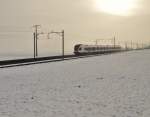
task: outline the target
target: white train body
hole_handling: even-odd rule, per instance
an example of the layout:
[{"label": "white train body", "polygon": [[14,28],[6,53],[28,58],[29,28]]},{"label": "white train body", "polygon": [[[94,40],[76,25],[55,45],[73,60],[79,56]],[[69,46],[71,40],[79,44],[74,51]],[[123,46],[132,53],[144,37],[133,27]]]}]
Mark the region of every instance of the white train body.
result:
[{"label": "white train body", "polygon": [[113,46],[115,45],[89,45],[77,44],[79,45],[75,45],[74,49],[74,53],[77,55],[82,54],[91,54],[106,53],[117,52],[122,50],[121,46],[117,45]]}]

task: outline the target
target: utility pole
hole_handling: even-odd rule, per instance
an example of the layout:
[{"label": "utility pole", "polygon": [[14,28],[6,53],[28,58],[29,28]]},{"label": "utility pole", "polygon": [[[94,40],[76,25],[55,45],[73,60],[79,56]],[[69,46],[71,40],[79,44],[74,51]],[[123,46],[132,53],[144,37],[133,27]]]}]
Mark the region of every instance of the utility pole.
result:
[{"label": "utility pole", "polygon": [[133,48],[133,42],[131,40],[131,51]]},{"label": "utility pole", "polygon": [[98,45],[97,39],[95,42],[96,45]]},{"label": "utility pole", "polygon": [[34,28],[34,57],[35,59],[38,55],[38,43],[37,42],[39,33],[38,35],[38,28],[42,27],[40,26],[42,25],[35,25],[33,26]]},{"label": "utility pole", "polygon": [[137,42],[137,49],[139,49],[139,44]]},{"label": "utility pole", "polygon": [[125,42],[125,48],[127,52],[128,49],[127,42]]},{"label": "utility pole", "polygon": [[62,30],[62,54],[64,60],[64,30]]},{"label": "utility pole", "polygon": [[36,58],[36,53],[35,55],[36,51],[35,47],[36,45],[36,37],[35,32],[33,33],[34,39],[34,58]]},{"label": "utility pole", "polygon": [[144,43],[142,43],[142,49],[144,49]]},{"label": "utility pole", "polygon": [[116,45],[116,39],[114,35],[114,48]]}]

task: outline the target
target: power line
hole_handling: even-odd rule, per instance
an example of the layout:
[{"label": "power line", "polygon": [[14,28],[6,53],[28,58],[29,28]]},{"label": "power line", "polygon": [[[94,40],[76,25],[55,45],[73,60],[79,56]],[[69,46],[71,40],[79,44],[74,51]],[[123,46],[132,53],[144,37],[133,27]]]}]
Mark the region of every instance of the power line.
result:
[{"label": "power line", "polygon": [[49,35],[52,34],[56,34],[62,37],[62,56],[64,60],[64,30],[63,30],[59,32],[55,31],[52,31],[48,33],[48,37],[49,38],[51,37]]},{"label": "power line", "polygon": [[28,32],[26,33],[30,32],[31,33],[33,31],[26,30],[24,31],[0,31],[0,33],[25,33]]}]

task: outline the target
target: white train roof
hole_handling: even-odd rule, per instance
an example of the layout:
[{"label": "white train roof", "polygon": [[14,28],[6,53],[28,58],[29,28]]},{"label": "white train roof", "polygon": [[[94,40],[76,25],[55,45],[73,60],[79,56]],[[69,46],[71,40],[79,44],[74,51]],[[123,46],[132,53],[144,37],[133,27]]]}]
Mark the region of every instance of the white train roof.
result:
[{"label": "white train roof", "polygon": [[[82,47],[114,47],[114,45],[85,45],[81,44]],[[115,45],[115,47],[122,47],[119,45]]]}]

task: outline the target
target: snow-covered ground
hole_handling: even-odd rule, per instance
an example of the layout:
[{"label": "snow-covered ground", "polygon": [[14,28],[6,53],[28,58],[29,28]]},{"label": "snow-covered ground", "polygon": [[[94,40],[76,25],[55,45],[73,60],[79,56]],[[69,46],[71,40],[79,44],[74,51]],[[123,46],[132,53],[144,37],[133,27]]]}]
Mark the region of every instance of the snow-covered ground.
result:
[{"label": "snow-covered ground", "polygon": [[50,63],[35,65],[18,67],[10,68],[0,69],[0,117],[150,117],[150,50],[146,50],[142,51],[134,51],[94,57],[65,61]]}]

